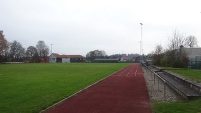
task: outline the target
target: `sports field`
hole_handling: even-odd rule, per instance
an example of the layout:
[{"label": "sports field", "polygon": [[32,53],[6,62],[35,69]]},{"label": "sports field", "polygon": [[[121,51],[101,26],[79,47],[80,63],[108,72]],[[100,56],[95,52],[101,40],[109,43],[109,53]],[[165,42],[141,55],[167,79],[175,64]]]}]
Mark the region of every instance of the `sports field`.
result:
[{"label": "sports field", "polygon": [[73,63],[69,64],[12,64],[0,65],[0,113],[28,113],[39,112],[44,109],[58,101],[69,96],[78,91],[99,80],[107,76],[124,67],[130,65],[125,63],[98,63],[100,64],[92,63]]}]

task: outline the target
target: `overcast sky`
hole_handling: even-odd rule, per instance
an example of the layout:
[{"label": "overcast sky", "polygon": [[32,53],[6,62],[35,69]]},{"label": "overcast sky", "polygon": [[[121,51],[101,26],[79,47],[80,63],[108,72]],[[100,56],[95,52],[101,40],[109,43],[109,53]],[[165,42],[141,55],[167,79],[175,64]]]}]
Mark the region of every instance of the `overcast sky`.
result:
[{"label": "overcast sky", "polygon": [[143,53],[147,54],[154,50],[156,44],[160,44],[166,46],[169,38],[171,38],[174,30],[177,29],[182,34],[186,36],[193,35],[198,38],[199,46],[201,46],[201,0],[0,0],[0,30],[3,30],[6,39],[10,42],[16,40],[21,43],[24,48],[31,46],[35,46],[39,40],[43,40],[49,47],[51,50],[51,44],[53,44],[52,48],[54,53],[65,54],[75,54],[86,55],[89,51],[98,49],[103,50],[109,55],[120,53],[140,53],[141,27],[140,23],[143,23],[142,29],[143,49]]}]

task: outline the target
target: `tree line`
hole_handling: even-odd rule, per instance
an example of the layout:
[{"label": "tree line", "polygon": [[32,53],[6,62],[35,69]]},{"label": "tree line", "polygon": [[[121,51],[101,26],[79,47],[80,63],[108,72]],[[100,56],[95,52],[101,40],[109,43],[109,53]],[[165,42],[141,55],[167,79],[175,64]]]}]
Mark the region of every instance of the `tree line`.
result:
[{"label": "tree line", "polygon": [[96,59],[98,58],[99,59],[107,58],[107,55],[105,51],[103,50],[94,50],[89,52],[88,52],[86,56],[86,60],[90,62],[92,62]]},{"label": "tree line", "polygon": [[141,59],[140,58],[139,54],[119,54],[107,55],[105,51],[103,50],[94,50],[89,52],[86,54],[86,62],[93,62],[98,59],[103,59],[101,60],[105,59],[103,60],[110,59],[114,59],[112,60],[117,59],[120,61],[121,59],[124,60],[126,60],[121,58],[127,58],[127,60],[123,62],[133,62],[133,61],[137,62]]},{"label": "tree line", "polygon": [[25,49],[21,44],[21,43],[15,40],[11,42],[8,42],[3,34],[3,31],[0,31],[0,63],[3,62],[24,62],[24,61],[32,63],[33,62],[35,63],[43,61],[46,62],[48,60],[47,57],[49,54],[49,48],[45,43],[45,42],[40,40],[40,41],[37,42],[36,46],[29,46],[29,47]]},{"label": "tree line", "polygon": [[165,48],[160,44],[156,45],[155,50],[151,55],[153,59],[153,63],[154,65],[163,66],[169,66],[179,68],[184,68],[188,66],[189,59],[187,54],[184,50],[183,48],[189,48],[198,47],[198,42],[196,37],[192,35],[186,37],[182,34],[178,32],[180,31],[175,30],[173,33],[172,37],[170,38],[168,43],[167,44],[167,48]]}]

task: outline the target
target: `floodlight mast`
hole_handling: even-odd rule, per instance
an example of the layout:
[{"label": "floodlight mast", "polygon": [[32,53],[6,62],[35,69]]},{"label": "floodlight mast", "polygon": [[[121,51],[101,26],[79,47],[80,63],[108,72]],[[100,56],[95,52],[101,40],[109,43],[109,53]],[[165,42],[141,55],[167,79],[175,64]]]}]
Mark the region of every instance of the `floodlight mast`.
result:
[{"label": "floodlight mast", "polygon": [[52,53],[52,45],[54,44],[51,44],[51,55]]},{"label": "floodlight mast", "polygon": [[140,23],[141,27],[141,35],[140,48],[141,60],[142,63],[143,61],[143,47],[142,34],[142,25],[144,24]]}]

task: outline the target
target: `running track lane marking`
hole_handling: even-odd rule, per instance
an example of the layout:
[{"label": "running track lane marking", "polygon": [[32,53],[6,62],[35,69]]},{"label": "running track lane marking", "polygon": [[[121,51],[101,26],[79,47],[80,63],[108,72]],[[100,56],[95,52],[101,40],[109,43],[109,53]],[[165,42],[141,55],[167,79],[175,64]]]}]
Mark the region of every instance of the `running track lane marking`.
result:
[{"label": "running track lane marking", "polygon": [[125,70],[124,70],[119,74],[116,76],[120,76],[129,69],[130,65],[128,67],[127,66]]},{"label": "running track lane marking", "polygon": [[136,76],[137,71],[138,67],[139,66],[136,67],[135,76]]},{"label": "running track lane marking", "polygon": [[128,76],[134,68],[133,66],[132,69],[128,72],[126,76]]},{"label": "running track lane marking", "polygon": [[136,68],[135,75],[136,77],[137,70]]},{"label": "running track lane marking", "polygon": [[[137,72],[137,68],[139,67],[137,65],[133,65],[133,64],[129,66],[132,66],[132,69],[129,71],[129,73],[126,74],[127,77],[132,72],[133,69],[136,68],[135,77]],[[132,65],[133,65],[133,66]]]}]

